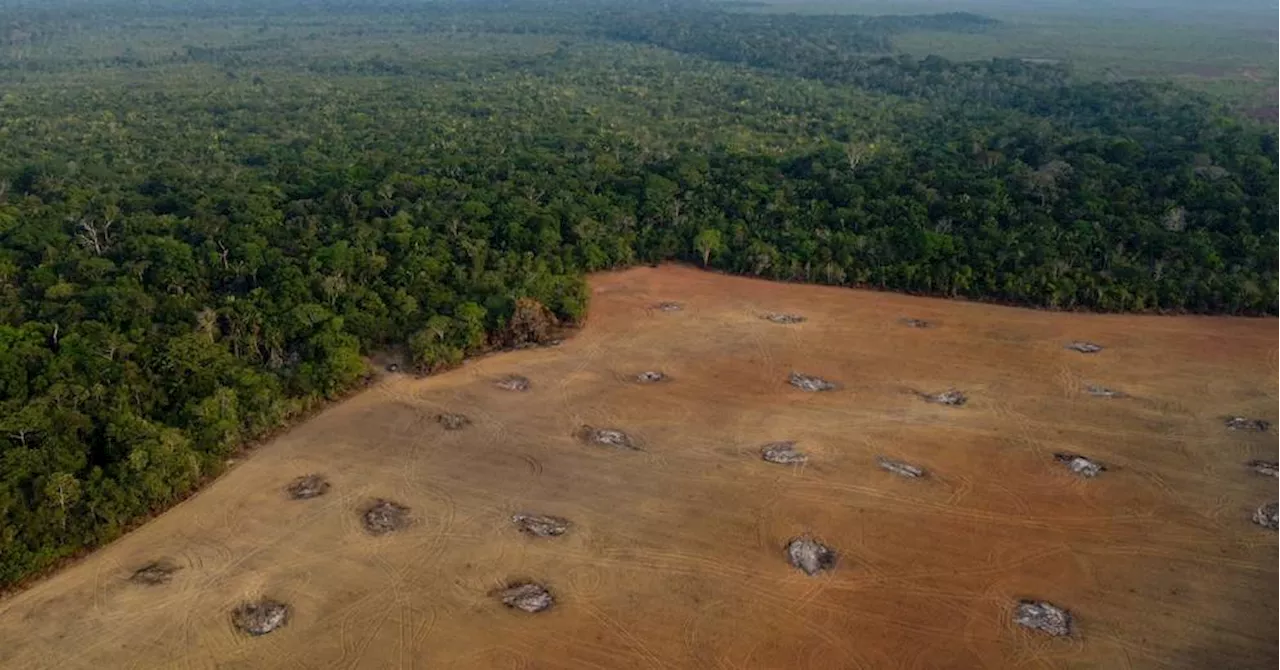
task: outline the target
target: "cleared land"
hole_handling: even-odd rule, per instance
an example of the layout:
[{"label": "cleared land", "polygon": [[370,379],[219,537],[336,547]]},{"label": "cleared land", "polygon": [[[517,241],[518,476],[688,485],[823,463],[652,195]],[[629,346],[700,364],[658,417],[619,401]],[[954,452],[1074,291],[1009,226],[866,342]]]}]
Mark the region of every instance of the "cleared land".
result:
[{"label": "cleared land", "polygon": [[[1276,320],[1068,315],[838,289],[774,284],[666,266],[597,276],[589,326],[559,347],[496,355],[426,380],[394,375],[272,442],[198,495],[78,564],[0,604],[0,668],[611,668],[656,667],[736,668],[1274,668],[1277,663],[1277,534],[1250,521],[1256,507],[1277,497],[1275,479],[1250,470],[1249,460],[1276,460],[1276,432],[1227,431],[1222,417],[1242,414],[1276,423]],[[1013,624],[1020,599],[1052,603],[1071,612],[1073,635],[1057,639]],[[233,627],[233,609],[266,599],[289,606],[283,627],[253,638]],[[838,552],[835,567],[810,577],[788,564],[787,543],[809,535]],[[408,525],[377,537],[366,532],[360,515],[378,498],[407,507]],[[503,605],[504,588],[524,583],[545,585],[555,604],[538,614]],[[572,523],[561,536],[531,536],[512,521],[517,514],[552,515]],[[638,450],[586,444],[575,433],[584,425],[627,431]],[[804,465],[782,466],[761,459],[762,445],[788,439],[808,456]],[[1096,478],[1079,477],[1054,459],[1059,452],[1080,453],[1108,467]],[[293,501],[285,487],[311,473],[331,483],[324,495]],[[837,390],[808,394],[787,383],[793,369],[840,383]],[[925,402],[910,389],[964,389],[963,408]],[[178,567],[158,584],[130,580],[135,572],[157,562]],[[899,477],[878,466],[878,456],[924,468],[924,478]],[[509,373],[529,377],[531,390],[513,394],[494,385]],[[804,323],[780,325],[758,317],[768,311],[804,315]],[[437,419],[444,412],[464,413],[472,423],[449,431]],[[1097,398],[1084,391],[1092,383],[1125,391],[1126,398]],[[635,375],[650,369],[670,375],[662,384],[635,384]],[[1074,339],[1106,346],[1094,355],[1064,349]],[[903,318],[926,319],[931,328],[903,326]],[[655,309],[663,300],[682,303],[679,312]]]},{"label": "cleared land", "polygon": [[1018,58],[1046,62],[1066,62],[1077,74],[1105,80],[1120,78],[1169,80],[1218,98],[1245,114],[1274,124],[1276,120],[1277,40],[1275,4],[1242,0],[1208,3],[1179,0],[1144,1],[1140,0],[1041,0],[1031,3],[1008,0],[767,0],[763,5],[750,7],[747,11],[819,14],[833,13],[906,14],[957,11],[973,12],[999,19],[1004,25],[979,33],[917,31],[893,36],[894,48],[920,57],[933,54],[956,60],[984,60],[994,58]]}]

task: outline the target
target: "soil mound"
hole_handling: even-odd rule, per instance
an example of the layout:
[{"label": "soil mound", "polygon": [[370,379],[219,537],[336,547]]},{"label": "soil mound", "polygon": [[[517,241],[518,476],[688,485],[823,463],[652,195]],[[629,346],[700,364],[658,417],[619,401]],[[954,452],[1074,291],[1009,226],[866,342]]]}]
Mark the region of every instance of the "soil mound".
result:
[{"label": "soil mound", "polygon": [[259,636],[267,634],[283,626],[287,621],[289,610],[288,606],[280,602],[268,599],[264,599],[254,602],[242,604],[231,613],[234,625],[245,633],[254,636]]},{"label": "soil mound", "polygon": [[667,375],[660,371],[645,371],[636,375],[634,379],[639,383],[654,383],[664,381],[668,379]]},{"label": "soil mound", "polygon": [[518,583],[498,591],[495,595],[508,607],[530,613],[536,613],[541,612],[553,606],[555,601],[553,596],[545,586],[535,583]]},{"label": "soil mound", "polygon": [[920,478],[926,476],[926,470],[917,466],[883,457],[877,457],[878,466],[889,472],[903,477],[912,478]]},{"label": "soil mound", "polygon": [[564,518],[548,515],[527,514],[521,513],[513,516],[512,521],[522,533],[538,537],[554,537],[562,535],[570,528],[571,522]]},{"label": "soil mound", "polygon": [[1089,395],[1094,397],[1120,399],[1128,397],[1127,393],[1097,385],[1086,385],[1085,392]]},{"label": "soil mound", "polygon": [[170,582],[174,573],[178,571],[180,567],[166,560],[162,560],[149,563],[136,570],[129,579],[135,583],[150,586],[166,584]]},{"label": "soil mound", "polygon": [[382,535],[405,528],[409,525],[409,508],[392,501],[377,498],[362,514],[362,524],[368,533],[375,536]]},{"label": "soil mound", "polygon": [[803,536],[790,541],[786,548],[788,562],[794,567],[801,570],[811,577],[820,572],[833,569],[837,560],[837,552],[811,537]]},{"label": "soil mound", "polygon": [[1250,418],[1239,416],[1231,416],[1224,419],[1224,424],[1227,429],[1236,431],[1259,432],[1265,432],[1270,427],[1270,423],[1264,420]]},{"label": "soil mound", "polygon": [[446,430],[459,430],[471,424],[471,420],[466,415],[458,413],[440,413],[436,418],[439,424]]},{"label": "soil mound", "polygon": [[622,430],[611,428],[597,428],[587,425],[583,425],[578,430],[577,437],[588,444],[634,450],[639,450],[635,440]]},{"label": "soil mound", "polygon": [[908,327],[915,328],[929,328],[933,327],[933,323],[926,320],[911,318],[904,318],[899,320],[899,323]]},{"label": "soil mound", "polygon": [[1065,346],[1066,349],[1086,354],[1093,354],[1101,351],[1105,348],[1095,343],[1084,341],[1073,341]]},{"label": "soil mound", "polygon": [[1267,476],[1280,476],[1280,464],[1274,461],[1254,460],[1246,464],[1250,469],[1259,474]]},{"label": "soil mound", "polygon": [[531,387],[531,383],[529,379],[523,376],[517,375],[508,375],[494,384],[499,388],[507,391],[520,392],[528,391]]},{"label": "soil mound", "polygon": [[968,399],[966,394],[961,391],[953,389],[948,390],[936,393],[926,393],[917,391],[916,394],[929,403],[938,404],[947,406],[958,407],[965,405]]},{"label": "soil mound", "polygon": [[787,465],[796,464],[804,464],[807,460],[807,455],[796,449],[795,441],[779,441],[766,444],[761,447],[761,458],[768,462]]},{"label": "soil mound", "polygon": [[296,500],[310,499],[326,494],[332,484],[321,474],[309,474],[295,479],[286,486],[286,491],[290,498]]},{"label": "soil mound", "polygon": [[1263,505],[1258,508],[1253,515],[1252,520],[1256,523],[1266,528],[1273,530],[1280,529],[1280,519],[1278,519],[1278,512],[1280,512],[1280,503],[1275,502],[1271,502]]},{"label": "soil mound", "polygon": [[797,314],[785,313],[766,313],[761,318],[777,324],[798,324],[807,321],[806,317]]},{"label": "soil mound", "polygon": [[805,374],[793,371],[789,375],[788,380],[791,385],[803,391],[810,392],[816,392],[831,391],[837,389],[837,384],[834,383],[817,376]]},{"label": "soil mound", "polygon": [[1107,470],[1104,465],[1088,458],[1074,453],[1061,452],[1054,454],[1054,459],[1063,464],[1074,473],[1083,477],[1092,478]]},{"label": "soil mound", "polygon": [[1024,627],[1058,637],[1071,635],[1072,627],[1072,618],[1069,612],[1047,602],[1041,601],[1021,600],[1015,609],[1014,622]]}]

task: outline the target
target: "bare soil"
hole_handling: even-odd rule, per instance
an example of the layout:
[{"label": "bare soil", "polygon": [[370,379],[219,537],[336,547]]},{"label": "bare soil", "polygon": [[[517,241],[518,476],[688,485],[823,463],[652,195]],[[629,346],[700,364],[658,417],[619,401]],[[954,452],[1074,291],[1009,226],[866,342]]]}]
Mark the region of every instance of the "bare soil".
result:
[{"label": "bare soil", "polygon": [[[1260,504],[1275,500],[1276,481],[1247,470],[1244,463],[1277,460],[1275,433],[1228,431],[1224,416],[1276,420],[1277,320],[1056,313],[835,288],[771,283],[664,266],[597,275],[587,325],[560,346],[496,354],[426,378],[392,374],[264,445],[202,491],[119,540],[0,603],[0,668],[228,668],[774,668],[817,669],[997,668],[1272,669],[1277,666],[1276,556],[1280,535],[1250,521]],[[261,639],[236,632],[227,613],[266,594],[289,607],[286,626]],[[1072,636],[1057,639],[1014,623],[1014,610],[1021,598],[1047,602],[1072,614]],[[361,505],[376,495],[412,509],[413,524],[380,540],[364,531]],[[535,617],[508,608],[493,593],[515,576],[549,587],[556,604]],[[787,543],[807,534],[840,553],[840,565],[811,579],[788,562]],[[643,440],[643,453],[587,447],[572,434],[582,424],[620,427]],[[795,441],[811,458],[805,468],[772,467],[756,457],[755,446],[780,437]],[[573,520],[561,537],[535,541],[512,528],[512,516],[523,511]],[[945,411],[899,391],[905,387],[942,390],[954,383],[974,393],[964,410]],[[334,488],[313,503],[288,503],[281,489],[304,473],[324,473]],[[167,585],[143,588],[127,578],[161,556],[183,567]],[[1111,468],[1096,480],[1078,479],[1052,458],[1054,453],[1081,453]],[[786,383],[792,369],[847,383],[840,393],[804,393]],[[878,454],[931,469],[927,480],[893,477],[873,464]],[[1104,402],[1082,392],[1090,379],[1130,392],[1132,402]],[[658,366],[677,381],[657,389],[619,379]],[[474,422],[467,430],[443,431],[432,425],[441,409],[465,412]],[[757,316],[780,306],[810,318],[803,327],[781,327]],[[492,383],[511,372],[537,381],[530,394],[503,393]],[[1083,336],[1108,345],[1104,353],[1085,357],[1062,346]],[[946,327],[909,331],[896,319],[909,314]],[[652,309],[662,299],[686,302],[678,315]]]}]

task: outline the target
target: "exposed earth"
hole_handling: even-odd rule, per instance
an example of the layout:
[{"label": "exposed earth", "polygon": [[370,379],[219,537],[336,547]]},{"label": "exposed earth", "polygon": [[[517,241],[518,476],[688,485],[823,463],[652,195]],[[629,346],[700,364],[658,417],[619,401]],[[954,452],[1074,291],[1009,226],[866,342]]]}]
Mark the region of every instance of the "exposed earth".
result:
[{"label": "exposed earth", "polygon": [[[1252,519],[1276,499],[1276,482],[1244,464],[1276,461],[1276,320],[1065,314],[853,290],[763,282],[668,266],[595,275],[589,323],[560,346],[492,355],[431,378],[391,375],[263,446],[206,489],[112,544],[0,603],[0,668],[185,668],[824,668],[1274,668],[1277,664],[1277,533]],[[362,517],[378,499],[396,504],[413,522],[373,537]],[[572,529],[552,539],[513,529],[515,516],[532,513],[572,521]],[[584,425],[625,431],[644,451],[584,445],[577,432]],[[810,577],[786,548],[796,538],[816,538],[839,554],[839,563],[812,556]],[[761,463],[762,444],[793,440],[809,459],[804,468]],[[291,502],[283,490],[306,473],[325,473],[326,494]],[[936,391],[954,386],[969,395],[963,410],[921,401],[902,388]],[[1108,468],[1103,477],[1082,478],[1054,454],[1083,454]],[[893,477],[876,465],[882,453],[928,472],[924,478]],[[806,392],[788,381],[792,371],[839,382],[825,393]],[[1097,378],[1130,394],[1122,403],[1092,396],[1084,389]],[[805,315],[802,327],[780,327],[758,315],[772,311]],[[466,430],[450,430],[437,417],[452,411],[470,418]],[[515,394],[494,384],[510,374],[530,381]],[[639,370],[663,370],[663,384],[636,384]],[[1063,345],[1088,340],[1106,348],[1084,356]],[[1230,430],[1223,417],[1265,421]],[[904,313],[934,326],[904,328]]]}]

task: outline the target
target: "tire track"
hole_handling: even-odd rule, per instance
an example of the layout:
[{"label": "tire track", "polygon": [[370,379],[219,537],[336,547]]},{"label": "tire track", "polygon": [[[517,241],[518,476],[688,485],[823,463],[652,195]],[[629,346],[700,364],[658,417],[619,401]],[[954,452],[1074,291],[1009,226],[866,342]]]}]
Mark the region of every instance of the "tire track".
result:
[{"label": "tire track", "polygon": [[582,607],[586,612],[606,627],[614,631],[625,643],[629,647],[648,663],[649,667],[662,668],[669,667],[662,659],[647,646],[641,638],[632,633],[630,629],[609,616],[598,607],[588,602],[583,602]]},{"label": "tire track", "polygon": [[359,662],[359,648],[361,644],[357,641],[353,642],[353,638],[359,637],[354,632],[358,627],[352,625],[353,620],[362,614],[362,609],[366,603],[386,592],[385,588],[366,590],[363,594],[344,604],[336,611],[328,616],[337,619],[337,639],[340,656],[332,663],[332,667],[351,667]]},{"label": "tire track", "polygon": [[600,570],[594,566],[586,563],[580,563],[570,568],[566,575],[566,587],[575,595],[575,600],[590,603],[599,597],[604,583]]},{"label": "tire track", "polygon": [[437,624],[438,616],[436,609],[428,604],[425,607],[425,613],[420,624],[416,628],[412,637],[414,648],[418,648],[429,639]]},{"label": "tire track", "polygon": [[531,475],[535,478],[540,478],[543,473],[543,466],[539,460],[532,456],[527,454],[521,454],[520,457],[529,469]]},{"label": "tire track", "polygon": [[1131,470],[1148,483],[1168,500],[1179,505],[1184,505],[1185,503],[1181,494],[1160,475],[1154,471],[1144,467]]},{"label": "tire track", "polygon": [[[457,520],[458,510],[456,500],[441,486],[431,486],[425,488],[425,493],[437,501],[436,511],[432,518],[435,522],[436,529],[429,539],[423,541],[417,547],[427,547],[423,552],[415,556],[415,560],[420,564],[438,560],[445,550]],[[428,517],[422,516],[421,523],[426,523]]]},{"label": "tire track", "polygon": [[[958,506],[960,502],[966,498],[974,490],[974,486],[973,482],[970,478],[955,474],[951,474],[947,476],[948,480],[955,479],[959,484],[951,488],[951,492],[943,504],[950,507]],[[1020,513],[1025,510],[1019,509]]]},{"label": "tire track", "polygon": [[366,634],[356,642],[352,659],[345,667],[355,669],[359,667],[361,661],[367,652],[370,646],[390,617],[393,611],[390,607],[384,609],[376,615],[376,622]]},{"label": "tire track", "polygon": [[757,324],[748,324],[743,328],[743,332],[747,335],[760,358],[760,368],[765,371],[769,378],[777,376],[777,368],[775,359],[764,337],[761,333]]},{"label": "tire track", "polygon": [[1000,423],[1012,426],[1021,437],[1029,442],[1035,443],[1040,434],[1035,431],[1034,420],[1024,413],[1014,409],[1009,401],[1002,399],[991,398],[987,404],[991,409],[991,413]]},{"label": "tire track", "polygon": [[[1201,555],[1197,552],[1178,551],[1147,546],[1113,545],[1091,545],[1083,552],[1090,556],[1110,556],[1131,558],[1136,557],[1156,559],[1163,561],[1199,563],[1212,568],[1228,567],[1234,570],[1251,573],[1263,573],[1272,572],[1272,568],[1254,561],[1230,558],[1222,555]],[[1212,539],[1205,539],[1206,548],[1217,546],[1217,542]]]},{"label": "tire track", "polygon": [[1083,390],[1083,382],[1081,376],[1074,372],[1069,362],[1063,361],[1056,366],[1056,371],[1055,378],[1058,383],[1063,398],[1068,400],[1079,396]]},{"label": "tire track", "polygon": [[[1012,488],[1002,483],[1000,478],[997,477],[988,482],[993,490],[1003,493],[1013,505],[1014,509],[1014,513],[1020,516],[1031,516],[1031,506],[1027,503],[1023,497]],[[969,490],[973,490],[971,485]],[[959,499],[954,502],[958,503]]]},{"label": "tire track", "polygon": [[[860,494],[895,505],[899,511],[904,510],[919,513],[927,512],[937,516],[946,516],[978,522],[1027,528],[1056,529],[1076,525],[1094,526],[1100,523],[1110,523],[1147,520],[1152,517],[1152,512],[1073,517],[1056,516],[1050,517],[1028,517],[971,509],[949,507],[943,503],[912,499],[871,489],[867,487],[829,482],[815,483],[813,487]],[[794,489],[789,495],[795,501],[802,500],[817,504],[830,499],[817,494]]]},{"label": "tire track", "polygon": [[958,598],[968,598],[972,595],[964,591],[952,591],[911,586],[912,583],[935,579],[953,580],[960,577],[969,578],[992,576],[997,576],[1052,557],[1071,550],[1067,545],[1053,545],[1010,560],[993,562],[986,562],[983,566],[965,569],[958,569],[952,565],[934,570],[887,575],[868,582],[866,586],[885,587],[891,588],[896,592],[931,597]]},{"label": "tire track", "polygon": [[[711,558],[703,558],[688,552],[666,552],[653,549],[633,548],[627,550],[619,550],[605,549],[602,553],[603,560],[612,561],[629,566],[641,567],[660,572],[678,572],[698,575],[698,569],[683,566],[699,566],[709,573],[721,575],[733,575],[748,581],[756,575],[750,568],[733,566]],[[626,552],[630,555],[624,560],[615,555],[620,552]],[[647,558],[649,562],[642,560]]]}]

